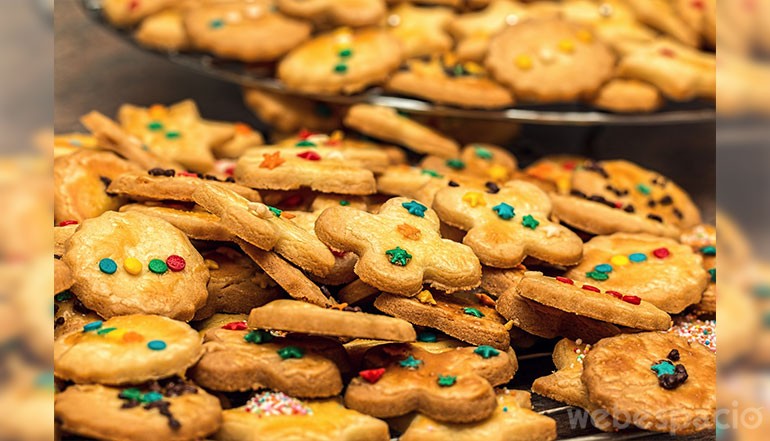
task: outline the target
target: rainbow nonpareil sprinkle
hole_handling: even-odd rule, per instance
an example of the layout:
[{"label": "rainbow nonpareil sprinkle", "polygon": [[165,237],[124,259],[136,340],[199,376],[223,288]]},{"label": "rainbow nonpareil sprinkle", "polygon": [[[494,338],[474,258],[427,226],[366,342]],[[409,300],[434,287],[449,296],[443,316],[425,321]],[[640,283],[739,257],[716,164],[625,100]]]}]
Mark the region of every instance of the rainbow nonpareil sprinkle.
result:
[{"label": "rainbow nonpareil sprinkle", "polygon": [[267,416],[294,415],[312,415],[312,409],[304,405],[301,401],[280,392],[263,392],[252,397],[245,405],[245,410],[259,417]]},{"label": "rainbow nonpareil sprinkle", "polygon": [[687,339],[688,342],[697,342],[705,346],[716,354],[716,320],[698,320],[693,317],[687,316],[685,319],[679,322],[666,332],[672,332]]}]

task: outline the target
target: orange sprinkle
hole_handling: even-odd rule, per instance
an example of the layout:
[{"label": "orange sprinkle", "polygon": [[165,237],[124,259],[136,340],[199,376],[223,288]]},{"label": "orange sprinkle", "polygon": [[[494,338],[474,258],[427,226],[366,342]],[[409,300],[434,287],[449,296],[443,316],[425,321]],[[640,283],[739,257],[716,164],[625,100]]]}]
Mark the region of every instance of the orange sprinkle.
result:
[{"label": "orange sprinkle", "polygon": [[280,156],[280,152],[276,151],[275,153],[269,154],[263,154],[264,159],[262,163],[260,164],[259,168],[267,168],[271,170],[274,169],[284,163],[286,161]]},{"label": "orange sprinkle", "polygon": [[397,232],[407,239],[415,240],[419,240],[421,236],[421,231],[413,226],[406,224],[401,224],[396,227]]},{"label": "orange sprinkle", "polygon": [[291,213],[287,213],[289,212],[283,211],[281,217],[282,217],[286,219],[292,219],[296,217],[297,216]]},{"label": "orange sprinkle", "polygon": [[152,118],[159,118],[165,115],[166,111],[166,110],[165,106],[158,104],[153,104],[149,109],[149,113]]},{"label": "orange sprinkle", "polygon": [[340,311],[345,309],[345,308],[349,306],[348,303],[339,303],[341,304],[332,305],[331,308],[333,309],[340,310]]},{"label": "orange sprinkle", "polygon": [[251,134],[253,131],[250,126],[247,125],[243,123],[235,123],[234,125],[234,129],[237,134],[246,135]]},{"label": "orange sprinkle", "polygon": [[132,331],[127,331],[123,336],[123,341],[129,343],[138,342],[142,342],[145,338],[140,334],[136,332]]},{"label": "orange sprinkle", "polygon": [[482,293],[476,293],[475,295],[480,304],[481,304],[488,307],[495,307],[496,303],[495,302],[491,297],[486,294]]}]

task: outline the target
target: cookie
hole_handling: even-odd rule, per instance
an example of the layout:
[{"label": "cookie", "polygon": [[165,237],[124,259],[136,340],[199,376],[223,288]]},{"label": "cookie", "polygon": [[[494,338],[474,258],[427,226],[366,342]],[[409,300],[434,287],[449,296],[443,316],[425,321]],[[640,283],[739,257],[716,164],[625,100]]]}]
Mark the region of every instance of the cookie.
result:
[{"label": "cookie", "polygon": [[[373,174],[369,169],[365,168],[360,160],[346,159],[347,152],[332,148],[316,150],[315,146],[307,146],[299,145],[300,148],[253,148],[238,160],[235,170],[235,177],[238,182],[254,188],[274,190],[294,190],[306,187],[319,192],[359,195],[368,195],[376,192],[375,182]],[[386,162],[381,165],[386,167],[389,160],[385,153],[372,151],[381,160]]]},{"label": "cookie", "polygon": [[395,109],[365,104],[359,104],[351,107],[344,119],[345,125],[362,133],[382,140],[402,145],[418,153],[429,154],[446,158],[450,158],[459,155],[459,147],[456,142],[427,127],[399,114]]},{"label": "cookie", "polygon": [[312,439],[320,441],[386,441],[390,439],[387,424],[382,421],[346,408],[336,399],[317,401],[302,401],[279,392],[263,392],[254,396],[242,407],[225,410],[223,414],[223,424],[215,438],[219,441],[279,441],[295,438]]},{"label": "cookie", "polygon": [[494,301],[484,295],[467,292],[454,293],[450,295],[425,290],[412,298],[383,293],[373,302],[376,308],[385,313],[402,319],[419,326],[425,326],[440,330],[450,336],[474,345],[487,346],[505,351],[510,347],[509,331],[504,326],[506,321],[494,310]]},{"label": "cookie", "polygon": [[448,186],[457,186],[462,185],[480,187],[484,187],[485,181],[471,176],[454,174],[445,175],[432,169],[402,165],[389,167],[377,180],[378,191],[383,194],[403,196],[416,200],[428,206],[432,205],[436,192]]},{"label": "cookie", "polygon": [[159,104],[146,108],[125,104],[120,107],[118,117],[121,125],[126,132],[138,138],[153,153],[161,158],[177,162],[189,170],[205,173],[213,169],[214,161],[212,147],[228,140],[233,137],[234,128],[229,124],[216,123],[202,119],[195,103],[191,100],[186,100],[167,107]]},{"label": "cookie", "polygon": [[301,129],[316,130],[324,132],[333,130],[339,126],[339,116],[336,108],[331,107],[327,104],[287,95],[279,94],[253,88],[244,88],[243,94],[244,102],[249,109],[261,120],[273,127],[279,132],[288,133],[296,132]]},{"label": "cookie", "polygon": [[[216,144],[212,146],[212,152],[217,159],[236,159],[243,155],[249,148],[265,144],[261,133],[255,130],[250,126],[243,123],[236,123],[231,126],[233,126],[234,133],[232,138],[220,144]],[[215,170],[219,167],[215,162]],[[232,170],[227,170],[230,175]]]},{"label": "cookie", "polygon": [[500,184],[506,182],[514,176],[518,169],[516,157],[506,150],[495,145],[480,143],[474,143],[464,147],[457,157],[448,159],[435,156],[426,156],[420,163],[421,167],[452,178],[465,176],[488,180]]},{"label": "cookie", "polygon": [[[701,255],[703,259],[702,264],[704,269],[709,272],[716,272],[716,250],[717,244],[715,227],[707,224],[700,224],[683,232],[680,238],[680,242],[691,247],[693,251]],[[693,307],[695,313],[701,315],[716,315],[716,292],[717,288],[715,279],[712,278],[703,294],[700,302]]]},{"label": "cookie", "polygon": [[455,17],[453,12],[450,8],[434,7],[420,7],[407,3],[402,3],[390,10],[385,22],[388,32],[396,38],[401,45],[405,59],[429,56],[433,54],[445,52],[451,49],[453,44],[452,37],[445,31],[447,24]]},{"label": "cookie", "polygon": [[248,323],[250,328],[285,331],[319,335],[360,338],[367,338],[400,342],[413,341],[416,337],[414,330],[408,322],[400,319],[378,315],[334,309],[324,308],[307,303],[293,300],[277,300],[265,305],[254,309],[250,312]]},{"label": "cookie", "polygon": [[341,303],[345,303],[349,305],[354,305],[361,302],[367,301],[376,297],[382,291],[368,285],[359,279],[357,279],[344,286],[337,292],[336,297]]},{"label": "cookie", "polygon": [[583,361],[582,380],[587,389],[589,400],[606,411],[619,422],[632,424],[644,429],[682,435],[714,429],[716,405],[716,356],[701,345],[691,345],[684,339],[670,334],[652,333],[626,334],[602,340],[593,347]]},{"label": "cookie", "polygon": [[203,306],[207,298],[206,283],[210,275],[201,256],[193,247],[186,235],[167,222],[157,218],[130,212],[123,213],[107,212],[98,217],[84,221],[68,242],[66,251],[62,259],[71,269],[74,279],[72,290],[85,305],[106,319],[118,315],[138,313],[163,315],[180,320],[190,320],[197,309]]},{"label": "cookie", "polygon": [[[369,138],[337,130],[333,131],[329,134],[312,132],[307,130],[300,130],[295,136],[291,136],[280,141],[278,145],[285,148],[306,147],[328,147],[340,152],[345,158],[360,164],[364,167],[376,173],[382,173],[387,165],[405,164],[407,160],[405,152],[399,147],[375,142]],[[387,160],[383,160],[383,153]]]},{"label": "cookie", "polygon": [[581,156],[565,155],[548,155],[539,159],[527,167],[524,171],[525,175],[530,176],[538,180],[545,181],[554,184],[556,191],[560,194],[569,194],[571,187],[571,183],[574,170],[587,159]]},{"label": "cookie", "polygon": [[[188,440],[204,438],[217,431],[221,423],[221,407],[218,399],[192,384],[180,380],[133,387],[123,389],[98,385],[74,385],[55,395],[54,402],[55,418],[62,423],[62,429],[69,433],[85,437],[99,439],[134,440],[158,439],[175,440]],[[90,409],[95,415],[85,410]]]},{"label": "cookie", "polygon": [[276,5],[281,12],[291,16],[312,21],[321,25],[358,27],[376,25],[385,15],[386,9],[384,0],[277,0]]},{"label": "cookie", "polygon": [[186,369],[196,362],[201,353],[201,342],[198,333],[187,324],[160,316],[136,314],[114,317],[108,320],[89,323],[80,330],[63,336],[54,342],[54,373],[59,378],[77,383],[98,383],[108,385],[136,384],[184,373]]},{"label": "cookie", "polygon": [[663,103],[660,93],[655,87],[647,83],[635,80],[613,79],[604,85],[598,92],[596,97],[592,99],[592,104],[601,109],[621,113],[643,113],[652,112],[660,108]]},{"label": "cookie", "polygon": [[694,253],[689,247],[668,239],[645,235],[618,233],[611,236],[597,236],[584,245],[584,258],[582,262],[568,271],[565,276],[574,280],[594,285],[602,290],[615,290],[627,295],[637,296],[667,312],[679,313],[688,306],[699,302],[710,278],[710,274],[702,268],[702,258]]},{"label": "cookie", "polygon": [[195,313],[194,320],[201,320],[209,317],[216,313],[246,314],[254,307],[263,305],[280,297],[282,292],[275,282],[255,264],[251,258],[231,248],[225,247],[219,247],[211,251],[203,253],[204,260],[209,268],[210,278],[207,285],[208,297],[205,305]]},{"label": "cookie", "polygon": [[322,290],[301,271],[276,254],[272,252],[262,250],[242,240],[236,240],[241,249],[271,278],[293,298],[321,306],[331,306],[335,304],[334,300],[329,298]]},{"label": "cookie", "polygon": [[329,397],[339,394],[343,386],[339,368],[334,359],[345,360],[347,356],[339,342],[317,338],[278,337],[264,330],[248,330],[244,321],[235,321],[216,328],[207,330],[204,334],[203,355],[190,372],[191,378],[197,383],[210,390],[233,392],[262,389],[266,388],[305,398]]},{"label": "cookie", "polygon": [[211,53],[219,57],[238,60],[246,63],[273,61],[281,57],[308,39],[312,29],[309,23],[288,17],[276,12],[272,1],[261,0],[257,2],[237,1],[233,2],[214,2],[204,3],[187,11],[184,18],[184,25],[188,33],[192,48]]},{"label": "cookie", "polygon": [[61,156],[65,156],[85,148],[92,149],[98,148],[98,143],[95,137],[89,134],[74,132],[69,133],[59,134],[54,134],[53,141],[53,157],[55,159]]},{"label": "cookie", "polygon": [[703,345],[712,352],[716,353],[717,348],[716,323],[716,319],[704,320],[700,319],[691,314],[675,317],[673,326],[667,332],[677,335],[686,339],[690,343],[699,343]]},{"label": "cookie", "polygon": [[113,179],[107,188],[109,194],[125,196],[135,200],[151,200],[193,202],[192,194],[204,181],[216,186],[230,190],[251,201],[257,202],[261,201],[260,194],[255,190],[235,183],[230,180],[220,180],[217,176],[208,174],[200,176],[194,173],[178,172],[172,169],[153,168],[144,173],[140,172],[124,173]]},{"label": "cookie", "polygon": [[443,348],[435,352],[410,344],[390,344],[372,347],[364,356],[364,370],[350,382],[345,395],[346,407],[380,418],[389,418],[399,416],[415,411],[440,422],[463,423],[479,421],[487,418],[493,414],[497,404],[493,386],[505,383],[512,378],[517,368],[516,358],[512,352],[502,352],[490,347],[475,347]]},{"label": "cookie", "polygon": [[79,221],[98,216],[106,211],[115,210],[125,202],[125,198],[115,197],[105,191],[113,180],[124,173],[138,172],[139,168],[109,152],[90,150],[81,150],[69,155],[63,156],[54,160],[53,176],[54,182],[54,220],[57,224],[66,221]]},{"label": "cookie", "polygon": [[221,225],[219,217],[204,210],[199,207],[180,204],[168,204],[148,202],[143,204],[129,204],[121,207],[119,212],[131,212],[159,218],[169,223],[181,231],[191,239],[214,241],[229,241],[234,237],[232,233]]},{"label": "cookie", "polygon": [[503,30],[491,40],[485,64],[493,78],[511,89],[516,98],[523,101],[551,102],[558,101],[572,101],[593,95],[613,73],[615,61],[614,55],[606,45],[595,38],[589,30],[565,21],[557,20],[531,20]]},{"label": "cookie", "polygon": [[420,415],[415,416],[399,440],[406,441],[441,441],[450,439],[457,441],[471,441],[481,439],[492,441],[534,440],[551,441],[557,439],[556,421],[532,410],[529,392],[514,390],[502,389],[496,391],[497,405],[492,416],[482,422],[471,424],[448,424],[435,421],[430,418]]},{"label": "cookie", "polygon": [[186,49],[189,45],[189,39],[184,24],[183,14],[181,10],[177,9],[167,9],[149,16],[142,21],[134,33],[134,37],[138,43],[146,47],[166,51],[180,51]]},{"label": "cookie", "polygon": [[129,0],[105,0],[102,5],[102,9],[105,16],[110,23],[119,27],[128,27],[140,22],[144,18],[153,14],[173,4],[175,0],[144,0],[140,2]]},{"label": "cookie", "polygon": [[468,231],[462,242],[472,248],[483,264],[496,267],[509,268],[518,265],[528,255],[550,264],[573,265],[579,262],[582,256],[582,242],[579,237],[568,229],[550,221],[551,204],[548,195],[533,184],[521,181],[511,181],[501,187],[488,188],[484,191],[459,187],[447,187],[439,191],[434,198],[433,207],[441,219],[448,224]]},{"label": "cookie", "polygon": [[74,282],[71,271],[67,265],[58,259],[54,259],[54,294],[62,292],[71,288]]},{"label": "cookie", "polygon": [[571,279],[561,277],[557,279],[543,276],[531,275],[526,275],[515,289],[519,295],[535,302],[570,313],[630,328],[644,330],[667,330],[671,325],[671,319],[668,314],[636,296],[623,294],[612,290],[602,292],[596,287],[586,284],[579,286]]},{"label": "cookie", "polygon": [[61,336],[74,331],[80,330],[89,323],[101,320],[103,319],[92,311],[88,309],[69,291],[64,291],[54,295],[54,339],[57,339]]},{"label": "cookie", "polygon": [[277,75],[287,88],[301,92],[315,94],[350,94],[358,92],[371,85],[383,82],[391,72],[398,68],[402,59],[402,52],[399,41],[384,30],[371,28],[355,31],[345,28],[340,28],[334,31],[320,35],[292,50],[279,64]]},{"label": "cookie", "polygon": [[[302,269],[322,277],[329,273],[335,265],[335,258],[331,251],[314,235],[295,223],[292,214],[260,203],[250,202],[234,193],[207,183],[198,188],[193,196],[197,203],[220,217],[223,226],[235,235],[257,247],[274,250]],[[264,247],[265,243],[274,240],[272,246]]]},{"label": "cookie", "polygon": [[603,41],[614,48],[627,44],[650,42],[657,36],[656,32],[640,22],[633,10],[624,0],[579,0],[562,3],[560,9],[563,19],[588,27]]},{"label": "cookie", "polygon": [[678,237],[681,229],[690,227],[700,223],[700,213],[688,195],[677,185],[666,177],[627,161],[615,160],[598,162],[586,162],[577,167],[573,173],[570,196],[552,195],[554,215],[564,222],[586,232],[594,234],[611,234],[616,232],[637,233],[646,233],[670,237]]},{"label": "cookie", "polygon": [[682,17],[675,12],[675,7],[674,2],[663,0],[653,0],[649,1],[641,0],[629,0],[625,3],[631,8],[638,19],[649,26],[669,35],[680,42],[691,47],[697,47],[700,40],[698,33],[682,19]]},{"label": "cookie", "polygon": [[364,282],[383,291],[411,297],[421,291],[424,284],[449,292],[473,288],[480,283],[481,270],[478,259],[467,246],[440,237],[439,222],[435,212],[419,202],[403,198],[392,198],[382,205],[377,215],[347,207],[333,207],[324,211],[316,221],[315,228],[318,239],[334,249],[354,252],[359,258],[354,271]]}]

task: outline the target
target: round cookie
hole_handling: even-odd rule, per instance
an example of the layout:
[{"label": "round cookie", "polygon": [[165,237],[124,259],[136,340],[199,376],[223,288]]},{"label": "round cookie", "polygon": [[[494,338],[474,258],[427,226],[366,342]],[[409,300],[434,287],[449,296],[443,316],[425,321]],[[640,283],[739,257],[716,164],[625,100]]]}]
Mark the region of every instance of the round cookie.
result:
[{"label": "round cookie", "polygon": [[343,28],[321,35],[301,45],[286,56],[281,62],[278,68],[278,77],[288,88],[307,93],[326,94],[344,93],[349,94],[357,92],[371,85],[382,81],[400,65],[402,56],[399,41],[385,31],[376,29],[367,29],[355,32]]},{"label": "round cookie", "polygon": [[62,260],[70,267],[74,280],[72,290],[85,305],[107,319],[116,315],[139,313],[163,315],[180,320],[190,320],[197,309],[203,306],[207,297],[206,284],[209,278],[209,272],[200,255],[190,242],[186,235],[164,220],[142,214],[130,212],[122,213],[108,212],[96,218],[86,220],[69,240]]},{"label": "round cookie", "polygon": [[55,377],[79,383],[98,383],[112,385],[134,384],[184,373],[188,367],[195,363],[201,354],[201,338],[195,330],[185,323],[160,316],[137,314],[115,317],[108,320],[89,323],[80,330],[60,337],[54,344],[53,356]]},{"label": "round cookie", "polygon": [[[690,344],[683,338],[670,334],[651,332],[636,334],[626,334],[605,339],[594,345],[583,361],[582,380],[586,387],[590,401],[605,410],[618,422],[632,424],[644,429],[682,435],[714,429],[716,408],[716,356],[700,344]],[[681,373],[686,369],[686,376]]]},{"label": "round cookie", "polygon": [[485,64],[494,78],[510,88],[518,99],[532,101],[547,102],[575,100],[592,95],[612,75],[615,59],[609,48],[595,38],[590,31],[564,21],[556,20],[531,20],[503,30],[491,41]]},{"label": "round cookie", "polygon": [[143,441],[151,439],[180,440],[204,439],[218,429],[221,423],[221,407],[218,399],[191,384],[178,381],[172,381],[165,384],[152,383],[139,388],[122,389],[97,385],[75,385],[56,395],[54,400],[55,418],[62,422],[62,429],[70,433],[90,438],[129,441]]},{"label": "round cookie", "polygon": [[54,339],[57,339],[61,336],[80,329],[87,324],[92,322],[101,320],[102,318],[92,311],[88,310],[71,292],[65,291],[54,296]]}]

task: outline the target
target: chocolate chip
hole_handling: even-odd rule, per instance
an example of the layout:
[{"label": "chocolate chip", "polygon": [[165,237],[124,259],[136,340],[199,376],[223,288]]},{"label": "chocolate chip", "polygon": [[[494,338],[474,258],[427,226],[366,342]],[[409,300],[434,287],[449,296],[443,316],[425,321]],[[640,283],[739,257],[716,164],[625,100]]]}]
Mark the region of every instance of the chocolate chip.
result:
[{"label": "chocolate chip", "polygon": [[678,350],[676,349],[672,349],[669,353],[667,357],[669,360],[674,361],[679,361],[680,359],[680,354]]},{"label": "chocolate chip", "polygon": [[657,204],[654,200],[650,199],[647,204],[649,208],[655,208]]},{"label": "chocolate chip", "polygon": [[129,400],[124,402],[123,403],[121,406],[122,409],[127,409],[137,407],[141,404],[139,403],[141,402],[133,400]]},{"label": "chocolate chip", "polygon": [[489,181],[485,183],[485,185],[488,193],[495,194],[499,192],[500,190],[499,186],[496,183]]},{"label": "chocolate chip", "polygon": [[675,208],[673,209],[673,213],[679,220],[683,219],[683,215],[681,211],[677,208]]},{"label": "chocolate chip", "polygon": [[165,176],[166,170],[161,168],[151,168],[153,169],[148,170],[148,174],[152,176]]},{"label": "chocolate chip", "polygon": [[665,195],[664,197],[659,200],[659,203],[664,206],[667,206],[672,204],[673,202],[673,200],[671,196],[669,195]]},{"label": "chocolate chip", "polygon": [[90,312],[77,298],[74,298],[73,305],[73,310],[82,314],[86,314]]},{"label": "chocolate chip", "polygon": [[59,305],[55,304],[54,305],[54,314],[57,314],[60,308]]},{"label": "chocolate chip", "polygon": [[63,325],[65,322],[65,318],[63,317],[58,317],[55,321],[54,325],[57,327]]},{"label": "chocolate chip", "polygon": [[616,208],[615,204],[611,202],[602,196],[600,195],[593,195],[588,197],[588,200],[604,204],[612,208]]},{"label": "chocolate chip", "polygon": [[324,285],[320,285],[319,287],[322,293],[327,297],[331,297],[332,295],[329,289]]},{"label": "chocolate chip", "polygon": [[362,310],[360,307],[356,306],[352,307],[351,306],[347,306],[343,308],[343,311],[352,312],[362,312]]},{"label": "chocolate chip", "polygon": [[661,223],[663,222],[663,220],[660,216],[651,213],[646,216],[650,219]]},{"label": "chocolate chip", "polygon": [[231,183],[235,183],[235,181],[234,177],[230,176],[228,176],[225,180],[225,182]]},{"label": "chocolate chip", "polygon": [[580,197],[584,199],[587,199],[588,197],[586,194],[578,190],[574,189],[573,188],[570,192],[571,195],[573,196]]},{"label": "chocolate chip", "polygon": [[112,181],[109,177],[101,176],[99,178],[104,185],[105,187],[109,187]]},{"label": "chocolate chip", "polygon": [[460,186],[457,182],[450,180],[448,183],[449,186],[452,187],[458,187]]},{"label": "chocolate chip", "polygon": [[164,171],[164,176],[169,177],[174,177],[176,174],[175,170],[171,169],[168,169]]},{"label": "chocolate chip", "polygon": [[606,179],[608,179],[609,175],[606,171],[598,162],[592,161],[587,161],[584,165],[584,169],[595,172],[599,174]]},{"label": "chocolate chip", "polygon": [[659,385],[665,389],[670,390],[676,389],[680,386],[685,383],[688,378],[688,374],[684,365],[678,364],[675,368],[675,374],[666,374],[659,377]]},{"label": "chocolate chip", "polygon": [[635,212],[635,208],[633,205],[629,204],[623,208],[624,211],[629,213],[633,213]]}]

